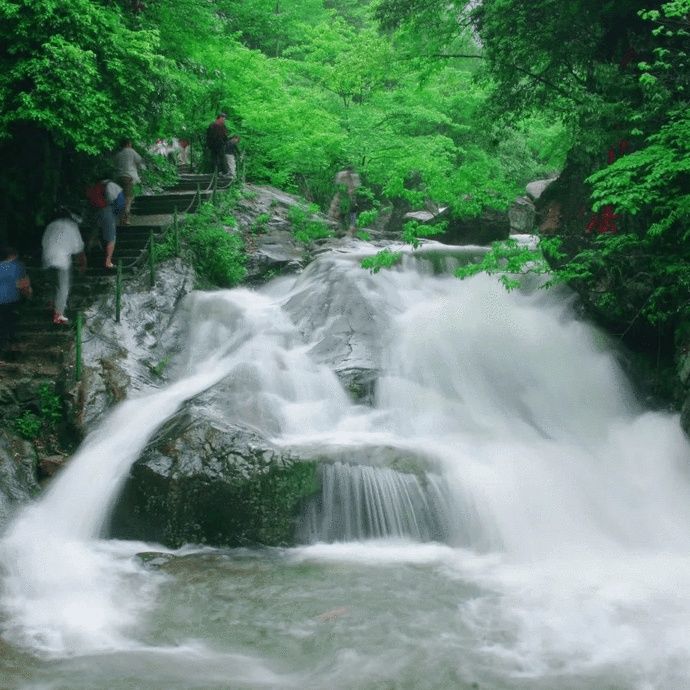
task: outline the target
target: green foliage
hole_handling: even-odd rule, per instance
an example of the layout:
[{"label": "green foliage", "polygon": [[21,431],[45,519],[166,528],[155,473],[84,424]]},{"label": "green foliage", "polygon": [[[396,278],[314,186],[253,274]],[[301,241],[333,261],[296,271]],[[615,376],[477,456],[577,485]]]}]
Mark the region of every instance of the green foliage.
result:
[{"label": "green foliage", "polygon": [[520,286],[519,275],[548,273],[550,269],[540,250],[534,250],[519,244],[515,239],[510,239],[494,243],[478,262],[465,265],[456,269],[455,275],[462,279],[484,272],[491,274],[499,274],[499,279],[507,289],[511,290]]},{"label": "green foliage", "polygon": [[318,239],[329,237],[333,234],[324,221],[317,217],[318,210],[318,206],[311,204],[307,206],[299,204],[290,207],[288,214],[288,219],[292,226],[294,236],[297,241],[306,245]]},{"label": "green foliage", "polygon": [[587,294],[593,306],[611,319],[630,324],[637,320],[652,326],[678,324],[681,319],[690,317],[688,298],[690,291],[690,253],[686,247],[680,255],[676,243],[651,235],[620,234],[616,235],[600,235],[564,263],[556,270],[555,277],[558,281],[587,287]]},{"label": "green foliage", "polygon": [[262,213],[257,215],[252,224],[251,228],[251,232],[255,234],[262,234],[268,232],[268,223],[271,217],[268,213]]},{"label": "green foliage", "polygon": [[112,148],[121,135],[136,136],[145,131],[145,122],[156,112],[157,92],[164,78],[161,69],[163,61],[158,52],[158,37],[155,31],[131,28],[122,12],[116,5],[80,0],[65,2],[35,2],[28,0],[1,0],[0,7],[0,94],[3,106],[0,116],[0,139],[10,137],[14,122],[29,122],[49,131],[58,143],[86,153],[99,154]]},{"label": "green foliage", "polygon": [[15,419],[14,424],[16,430],[24,439],[32,441],[38,437],[42,426],[42,421],[35,413],[28,411],[24,411],[19,417]]},{"label": "green foliage", "polygon": [[39,386],[38,391],[37,413],[31,410],[26,410],[14,420],[14,427],[23,438],[33,441],[44,435],[53,433],[63,417],[62,400],[55,390],[55,386],[47,383]]},{"label": "green foliage", "polygon": [[38,388],[39,408],[42,422],[48,426],[53,427],[61,421],[63,416],[62,401],[60,397],[55,391],[55,387],[49,384],[43,384]]},{"label": "green foliage", "polygon": [[142,156],[145,160],[146,169],[141,171],[140,176],[144,187],[151,190],[159,191],[172,186],[179,180],[179,174],[177,165],[167,158],[163,156],[155,154],[150,154],[142,147],[140,151]]},{"label": "green foliage", "polygon": [[393,252],[387,248],[382,250],[372,257],[367,257],[362,260],[360,264],[362,268],[370,270],[373,274],[377,273],[383,268],[390,268],[400,262],[402,258],[402,252]]},{"label": "green foliage", "polygon": [[[246,255],[242,238],[234,228],[236,224],[235,218],[230,215],[236,201],[235,197],[228,193],[219,193],[219,198],[216,204],[208,202],[201,205],[196,214],[188,214],[180,225],[179,234],[183,245],[199,276],[213,285],[228,288],[239,284],[246,275]],[[155,261],[160,261],[174,257],[177,249],[173,231],[169,229],[163,242],[154,246]]]},{"label": "green foliage", "polygon": [[420,238],[428,237],[443,233],[448,225],[445,221],[433,224],[424,224],[414,220],[409,220],[403,226],[403,240],[415,248],[419,247],[421,243]]},{"label": "green foliage", "polygon": [[166,356],[158,362],[154,364],[148,364],[148,367],[152,374],[158,378],[162,378],[163,375],[170,362],[171,356]]},{"label": "green foliage", "polygon": [[379,209],[370,209],[372,210],[363,211],[358,214],[357,219],[357,227],[361,228],[365,228],[370,226],[374,224],[377,220],[379,215]]}]

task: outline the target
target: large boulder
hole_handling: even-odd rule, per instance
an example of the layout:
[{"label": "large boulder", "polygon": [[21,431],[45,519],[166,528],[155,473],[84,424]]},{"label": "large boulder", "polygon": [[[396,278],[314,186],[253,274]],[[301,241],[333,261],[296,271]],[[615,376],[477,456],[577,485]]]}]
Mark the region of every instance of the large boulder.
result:
[{"label": "large boulder", "polygon": [[[305,208],[305,203],[303,199],[270,186],[246,185],[244,194],[239,201],[234,214],[245,241],[248,254],[247,268],[248,272],[247,281],[251,283],[261,281],[279,274],[293,273],[302,269],[308,261],[308,247],[296,240],[293,224],[290,218],[291,209],[298,207]],[[333,233],[337,231],[337,224],[321,214],[313,213],[309,218],[314,222],[321,223]]]},{"label": "large boulder", "polygon": [[159,432],[133,467],[111,519],[111,535],[120,538],[153,541],[174,547],[190,543],[236,546],[259,543],[269,545],[293,543],[296,521],[304,501],[318,490],[315,463],[302,461],[288,452],[273,447],[256,433],[214,419],[198,408],[181,412]]},{"label": "large boulder", "polygon": [[533,181],[527,184],[525,189],[528,197],[535,201],[539,199],[549,186],[559,178],[556,177],[546,179]]}]

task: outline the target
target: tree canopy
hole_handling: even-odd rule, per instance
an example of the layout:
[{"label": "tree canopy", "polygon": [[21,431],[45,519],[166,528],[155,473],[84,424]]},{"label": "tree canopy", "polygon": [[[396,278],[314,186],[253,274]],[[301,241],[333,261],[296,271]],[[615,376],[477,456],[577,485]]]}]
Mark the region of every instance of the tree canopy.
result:
[{"label": "tree canopy", "polygon": [[[560,138],[559,124],[539,118],[517,120],[511,127],[498,130],[485,111],[490,89],[476,79],[477,59],[441,60],[429,56],[430,42],[405,28],[381,32],[368,0],[222,0],[96,1],[0,0],[2,50],[0,145],[19,170],[7,173],[6,218],[15,217],[5,232],[13,234],[22,214],[33,214],[30,222],[41,223],[51,205],[80,186],[99,157],[105,155],[121,137],[132,137],[140,146],[161,136],[199,138],[217,110],[228,112],[231,127],[243,136],[251,180],[269,182],[300,193],[323,206],[331,192],[334,172],[348,162],[357,166],[372,197],[382,203],[401,197],[417,208],[430,199],[465,212],[476,212],[485,204],[504,207],[529,178],[558,168],[563,152],[551,143]],[[448,38],[451,45],[478,53],[478,47],[467,34]],[[36,188],[40,189],[40,204],[35,204]],[[30,203],[24,196],[32,187]]]}]

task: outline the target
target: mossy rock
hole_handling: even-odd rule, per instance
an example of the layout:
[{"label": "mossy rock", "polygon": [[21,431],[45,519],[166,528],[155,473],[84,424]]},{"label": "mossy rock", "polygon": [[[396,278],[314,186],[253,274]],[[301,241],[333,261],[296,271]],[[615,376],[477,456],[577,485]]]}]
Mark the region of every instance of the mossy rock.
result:
[{"label": "mossy rock", "polygon": [[295,525],[304,501],[319,491],[315,462],[302,461],[271,448],[258,436],[241,429],[222,428],[202,419],[193,421],[183,414],[159,434],[132,469],[112,517],[110,532],[113,537],[154,541],[173,547],[188,543],[233,546],[259,544],[275,546],[294,544]]}]

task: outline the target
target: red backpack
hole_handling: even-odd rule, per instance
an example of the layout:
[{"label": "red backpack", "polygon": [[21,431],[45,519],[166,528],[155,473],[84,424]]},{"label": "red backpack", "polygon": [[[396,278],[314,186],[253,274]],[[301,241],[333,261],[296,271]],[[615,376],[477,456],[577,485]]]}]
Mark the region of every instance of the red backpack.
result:
[{"label": "red backpack", "polygon": [[106,186],[106,181],[100,181],[90,186],[86,190],[86,197],[94,208],[105,208],[108,204],[105,192]]}]

